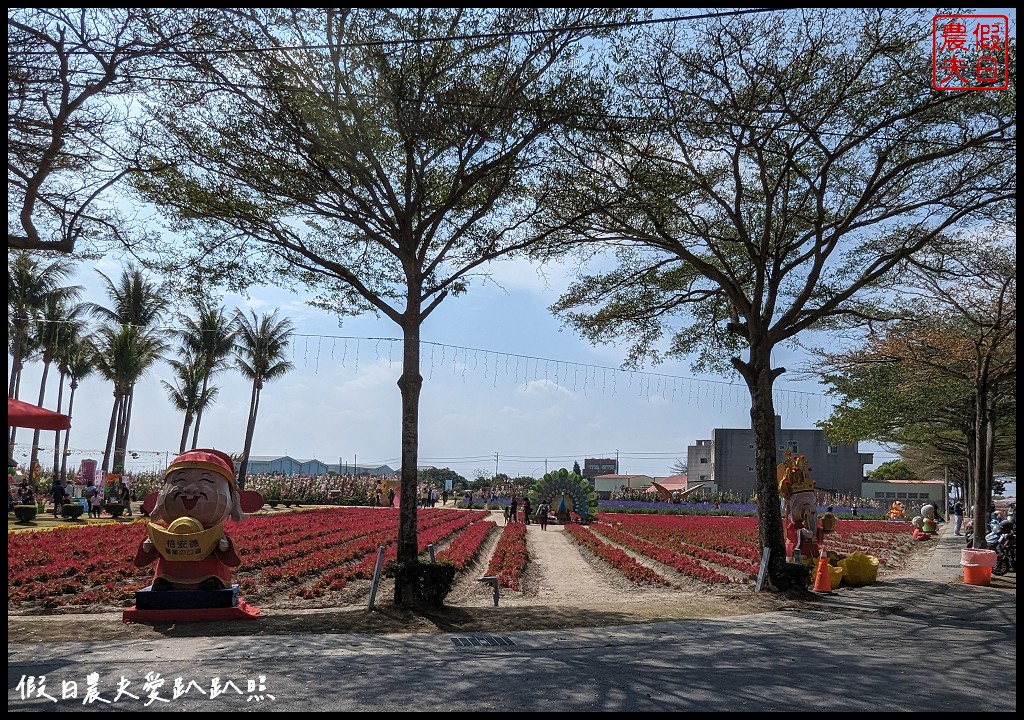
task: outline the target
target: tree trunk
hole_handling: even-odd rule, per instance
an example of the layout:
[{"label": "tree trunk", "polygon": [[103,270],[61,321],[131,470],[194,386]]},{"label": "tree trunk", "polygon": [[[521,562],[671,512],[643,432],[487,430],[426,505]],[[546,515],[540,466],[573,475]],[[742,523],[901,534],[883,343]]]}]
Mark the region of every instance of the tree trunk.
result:
[{"label": "tree trunk", "polygon": [[992,490],[992,475],[994,467],[995,419],[995,397],[988,383],[982,381],[977,384],[975,403],[975,435],[974,439],[975,455],[973,470],[973,484],[975,488],[975,519],[973,525],[975,548],[988,548],[985,540],[990,514]]},{"label": "tree trunk", "polygon": [[763,551],[766,547],[770,552],[767,573],[768,583],[777,590],[786,591],[794,587],[794,581],[787,566],[780,496],[778,491],[777,476],[778,455],[776,449],[776,427],[773,394],[774,380],[785,370],[781,369],[773,370],[770,366],[770,348],[761,348],[751,345],[749,364],[736,359],[732,362],[739,370],[746,381],[751,395],[751,417],[755,451],[755,468],[759,525],[758,530],[759,548]]},{"label": "tree trunk", "polygon": [[[34,470],[38,461],[39,451],[39,446],[41,430],[35,429],[33,435],[30,457],[30,462],[29,466],[30,472]],[[44,400],[48,373],[50,366],[50,362],[44,362],[44,367],[38,397],[37,405],[42,408]]]},{"label": "tree trunk", "polygon": [[111,465],[111,456],[117,424],[117,419],[119,412],[121,397],[115,385],[113,404],[108,429],[108,433],[103,455],[102,470],[104,476],[108,473]]},{"label": "tree trunk", "polygon": [[259,380],[255,379],[253,384],[250,402],[250,406],[243,451],[237,478],[237,486],[240,491],[245,489],[248,460],[254,435],[254,431],[259,402]]},{"label": "tree trunk", "polygon": [[117,417],[113,452],[112,467],[114,473],[123,473],[124,469],[124,438],[127,414],[127,409],[129,394],[126,392],[122,394]]},{"label": "tree trunk", "polygon": [[186,411],[184,418],[182,432],[179,444],[179,455],[184,453],[187,441],[189,429],[193,421],[193,416],[191,411]]},{"label": "tree trunk", "polygon": [[[69,455],[69,443],[70,429],[65,432],[64,436],[63,453],[61,459],[61,476],[66,478],[67,466],[67,459]],[[77,381],[72,379],[70,386],[68,412],[68,416],[72,417],[75,394],[78,385]]]},{"label": "tree trunk", "polygon": [[[403,320],[403,372],[398,381],[402,407],[400,505],[397,552],[397,561],[404,565],[418,562],[417,497],[418,434],[418,406],[423,380],[420,370],[420,317],[407,312]],[[395,582],[394,604],[413,608],[420,603],[420,588],[415,573],[405,573],[401,582]],[[410,297],[418,297],[418,293],[414,295],[410,293]]]},{"label": "tree trunk", "polygon": [[[64,483],[66,479],[62,472],[59,475],[58,470],[61,466],[60,461],[61,435],[61,431],[55,431],[53,454],[53,475]],[[65,373],[61,372],[59,375],[58,390],[58,395],[56,409],[57,413],[62,411],[63,395],[63,390],[65,377]]]},{"label": "tree trunk", "polygon": [[115,461],[115,469],[119,472],[124,472],[125,465],[127,457],[127,448],[129,436],[134,396],[134,385],[133,383],[125,396],[122,405],[122,411],[120,415],[114,455]]},{"label": "tree trunk", "polygon": [[[193,434],[191,448],[198,448],[198,441],[200,426],[203,415],[203,406],[201,405],[195,413]],[[205,398],[208,388],[209,379],[212,372],[212,366],[207,361],[205,368],[201,393],[199,398]]]},{"label": "tree trunk", "polygon": [[[20,380],[21,374],[19,369],[12,368],[11,389],[8,396],[14,398],[19,398],[20,388]],[[13,458],[13,453],[16,443],[17,427],[11,426],[9,429],[9,453]]]}]

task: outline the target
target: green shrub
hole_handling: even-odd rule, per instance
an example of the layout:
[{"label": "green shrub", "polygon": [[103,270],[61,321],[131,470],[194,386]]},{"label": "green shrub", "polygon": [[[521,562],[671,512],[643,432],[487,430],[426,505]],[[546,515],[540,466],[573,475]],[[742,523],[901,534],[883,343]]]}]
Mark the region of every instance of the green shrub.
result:
[{"label": "green shrub", "polygon": [[386,577],[395,578],[397,585],[401,587],[403,579],[410,575],[417,576],[420,592],[420,602],[425,605],[435,607],[443,606],[443,601],[453,588],[456,574],[456,569],[452,563],[443,561],[437,562],[417,562],[408,564],[391,561],[386,570]]},{"label": "green shrub", "polygon": [[14,513],[18,521],[22,523],[27,523],[33,521],[37,515],[38,509],[36,505],[16,505],[14,508]]}]

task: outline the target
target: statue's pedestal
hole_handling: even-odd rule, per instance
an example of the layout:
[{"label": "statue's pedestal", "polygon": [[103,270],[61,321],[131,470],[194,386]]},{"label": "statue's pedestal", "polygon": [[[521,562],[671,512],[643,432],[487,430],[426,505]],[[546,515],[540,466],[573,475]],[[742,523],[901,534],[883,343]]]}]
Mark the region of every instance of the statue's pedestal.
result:
[{"label": "statue's pedestal", "polygon": [[194,622],[239,619],[255,619],[263,617],[259,609],[248,605],[239,596],[239,586],[236,584],[228,589],[213,591],[153,591],[151,586],[136,592],[136,605],[123,610],[123,623],[133,623]]}]

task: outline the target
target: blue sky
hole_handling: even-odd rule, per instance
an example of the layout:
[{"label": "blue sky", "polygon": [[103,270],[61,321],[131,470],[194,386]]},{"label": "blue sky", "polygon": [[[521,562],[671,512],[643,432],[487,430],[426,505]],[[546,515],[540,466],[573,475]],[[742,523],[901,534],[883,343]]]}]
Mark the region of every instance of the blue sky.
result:
[{"label": "blue sky", "polygon": [[[423,326],[423,389],[420,408],[420,464],[450,467],[468,478],[479,472],[534,476],[592,457],[619,457],[621,472],[663,476],[697,439],[709,438],[713,427],[749,427],[749,396],[735,378],[695,377],[683,363],[672,361],[634,373],[617,370],[627,351],[623,345],[592,347],[562,326],[547,310],[564,286],[566,272],[550,268],[545,279],[525,261],[495,264],[491,281],[475,283],[467,295],[447,299]],[[398,467],[400,451],[399,332],[389,320],[365,316],[343,321],[304,304],[301,297],[276,288],[259,288],[247,299],[225,296],[226,308],[250,307],[260,313],[275,309],[292,320],[296,330],[290,357],[296,369],[264,388],[252,453]],[[170,370],[162,363],[154,367],[138,386],[129,445],[140,457],[131,464],[141,469],[158,468],[175,454],[183,420],[167,400],[160,379],[171,381]],[[218,376],[219,399],[204,418],[199,444],[234,452],[242,450],[250,386],[233,370]],[[83,381],[76,396],[71,443],[76,459],[101,456],[112,402],[111,387],[95,375]],[[829,400],[817,384],[789,382],[782,376],[775,399],[785,428],[809,428],[828,414]],[[105,261],[82,270],[75,282],[88,288],[83,300],[107,303],[97,269],[116,279],[121,265]],[[20,397],[35,401],[42,366],[27,366]],[[56,407],[56,382],[52,372],[44,405]],[[18,452],[26,453],[32,434],[20,429]],[[798,357],[781,355],[775,359],[792,367]],[[53,433],[42,433],[40,444],[52,446]],[[894,456],[883,451],[874,458],[880,463]],[[46,465],[53,451],[42,455]]]}]

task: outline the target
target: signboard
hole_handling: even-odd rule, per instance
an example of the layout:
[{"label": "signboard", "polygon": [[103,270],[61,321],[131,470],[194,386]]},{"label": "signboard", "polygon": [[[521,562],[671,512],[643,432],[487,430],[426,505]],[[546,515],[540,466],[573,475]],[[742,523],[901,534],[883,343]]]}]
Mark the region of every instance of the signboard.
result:
[{"label": "signboard", "polygon": [[764,547],[763,551],[756,583],[756,592],[760,592],[763,591],[770,554],[770,548]]}]

